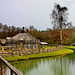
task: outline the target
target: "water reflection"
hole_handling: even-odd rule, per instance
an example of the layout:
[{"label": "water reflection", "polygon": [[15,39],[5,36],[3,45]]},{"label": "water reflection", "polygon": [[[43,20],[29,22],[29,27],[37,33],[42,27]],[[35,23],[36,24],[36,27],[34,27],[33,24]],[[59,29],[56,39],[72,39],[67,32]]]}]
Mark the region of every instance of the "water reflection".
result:
[{"label": "water reflection", "polygon": [[11,62],[11,64],[17,68],[17,69],[23,73],[23,75],[75,75],[75,53],[72,54],[63,56],[53,57],[46,58],[34,59],[21,61]]}]

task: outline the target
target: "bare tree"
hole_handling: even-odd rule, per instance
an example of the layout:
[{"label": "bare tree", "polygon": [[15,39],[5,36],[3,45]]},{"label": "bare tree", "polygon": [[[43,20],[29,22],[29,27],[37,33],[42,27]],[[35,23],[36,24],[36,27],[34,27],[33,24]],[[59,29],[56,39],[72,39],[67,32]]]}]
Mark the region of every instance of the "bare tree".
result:
[{"label": "bare tree", "polygon": [[68,16],[67,9],[68,11],[67,7],[61,7],[59,4],[55,4],[54,9],[52,12],[51,16],[52,20],[52,22],[53,26],[54,24],[53,29],[60,29],[60,36],[61,44],[63,44],[62,38],[63,40],[62,35],[62,29],[64,29],[72,27],[71,23],[67,23],[68,21],[67,22],[68,18]]},{"label": "bare tree", "polygon": [[15,26],[12,26],[11,28],[12,32],[15,32],[16,29]]},{"label": "bare tree", "polygon": [[2,23],[0,23],[0,31],[2,28]]},{"label": "bare tree", "polygon": [[30,25],[29,30],[33,31],[34,30],[34,26],[32,25]]},{"label": "bare tree", "polygon": [[17,33],[21,32],[20,31],[20,27],[17,27],[16,30]]},{"label": "bare tree", "polygon": [[8,31],[8,26],[6,25],[3,26],[3,30],[4,32]]}]

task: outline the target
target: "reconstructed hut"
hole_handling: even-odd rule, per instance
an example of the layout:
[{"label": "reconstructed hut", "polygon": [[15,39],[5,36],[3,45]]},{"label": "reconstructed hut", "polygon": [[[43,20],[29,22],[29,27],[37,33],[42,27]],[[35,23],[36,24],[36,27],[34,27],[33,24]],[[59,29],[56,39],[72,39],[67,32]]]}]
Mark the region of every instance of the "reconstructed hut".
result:
[{"label": "reconstructed hut", "polygon": [[23,48],[24,49],[38,49],[40,45],[40,40],[36,39],[29,34],[30,33],[24,32],[26,33],[20,33],[14,36],[15,37],[10,37],[9,39],[9,36],[6,40],[6,46],[9,46],[14,48],[17,49]]}]

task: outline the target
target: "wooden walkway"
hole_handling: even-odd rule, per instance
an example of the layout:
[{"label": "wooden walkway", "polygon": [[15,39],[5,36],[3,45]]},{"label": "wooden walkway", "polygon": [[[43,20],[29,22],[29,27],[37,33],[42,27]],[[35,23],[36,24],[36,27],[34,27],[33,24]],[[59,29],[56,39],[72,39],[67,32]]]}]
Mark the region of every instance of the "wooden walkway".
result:
[{"label": "wooden walkway", "polygon": [[10,70],[10,75],[24,75],[20,72],[8,62],[3,58],[0,56],[0,75],[7,75],[7,66]]}]

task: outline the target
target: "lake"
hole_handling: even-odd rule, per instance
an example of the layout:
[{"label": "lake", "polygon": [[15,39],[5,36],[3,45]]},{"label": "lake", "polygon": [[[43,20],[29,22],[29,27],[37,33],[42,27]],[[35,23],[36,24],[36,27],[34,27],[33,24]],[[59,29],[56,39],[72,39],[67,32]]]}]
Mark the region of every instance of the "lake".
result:
[{"label": "lake", "polygon": [[75,53],[66,55],[62,56],[52,57],[45,58],[35,59],[25,60],[21,61],[11,62],[11,64],[15,67],[21,72],[24,74],[22,75],[75,75]]}]

